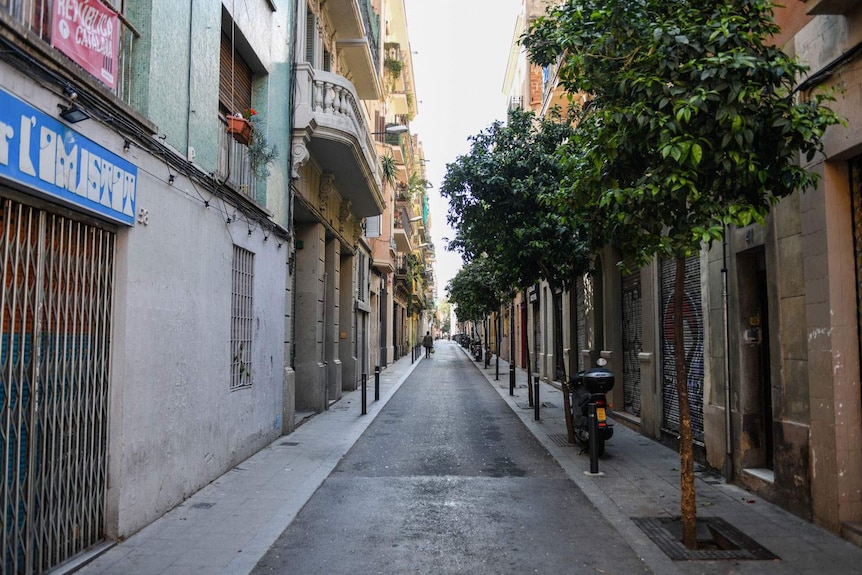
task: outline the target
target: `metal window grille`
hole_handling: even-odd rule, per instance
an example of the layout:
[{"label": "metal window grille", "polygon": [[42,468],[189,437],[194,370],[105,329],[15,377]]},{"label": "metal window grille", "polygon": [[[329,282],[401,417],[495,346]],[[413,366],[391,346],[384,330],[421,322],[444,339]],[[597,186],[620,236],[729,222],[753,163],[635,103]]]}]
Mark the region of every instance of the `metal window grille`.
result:
[{"label": "metal window grille", "polygon": [[232,390],[252,386],[251,360],[252,354],[254,253],[234,245],[233,259],[232,282],[231,337],[231,379],[230,386]]},{"label": "metal window grille", "polygon": [[0,529],[0,575],[28,575],[46,571],[103,539],[107,470],[107,431],[114,244],[115,236],[111,232],[3,198],[0,202],[0,263],[3,281],[0,285],[0,453],[0,509],[3,519]]}]

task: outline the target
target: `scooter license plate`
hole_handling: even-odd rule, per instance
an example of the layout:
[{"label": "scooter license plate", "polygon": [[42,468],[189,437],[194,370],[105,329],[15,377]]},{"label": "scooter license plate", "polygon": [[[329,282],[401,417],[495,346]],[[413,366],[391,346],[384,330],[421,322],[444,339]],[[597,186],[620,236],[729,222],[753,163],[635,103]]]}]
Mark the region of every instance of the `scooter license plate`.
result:
[{"label": "scooter license plate", "polygon": [[602,422],[606,421],[606,412],[605,408],[599,407],[597,407],[596,410],[597,421]]}]

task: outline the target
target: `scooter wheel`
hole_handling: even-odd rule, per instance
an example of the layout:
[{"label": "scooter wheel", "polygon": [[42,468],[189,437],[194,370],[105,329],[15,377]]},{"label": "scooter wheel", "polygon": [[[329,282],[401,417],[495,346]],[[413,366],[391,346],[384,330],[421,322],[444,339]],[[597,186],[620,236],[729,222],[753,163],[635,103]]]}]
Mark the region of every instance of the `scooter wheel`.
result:
[{"label": "scooter wheel", "polygon": [[575,429],[575,436],[578,442],[584,445],[589,445],[589,432],[581,427]]}]

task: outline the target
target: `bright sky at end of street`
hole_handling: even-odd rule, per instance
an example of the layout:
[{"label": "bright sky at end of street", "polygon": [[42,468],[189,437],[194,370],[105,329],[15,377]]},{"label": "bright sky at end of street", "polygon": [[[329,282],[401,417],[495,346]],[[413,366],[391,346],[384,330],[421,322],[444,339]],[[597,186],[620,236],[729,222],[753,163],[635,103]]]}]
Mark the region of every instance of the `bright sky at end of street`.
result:
[{"label": "bright sky at end of street", "polygon": [[412,50],[418,114],[411,124],[411,131],[419,136],[427,159],[426,176],[433,186],[430,191],[431,231],[436,257],[437,298],[441,301],[446,295],[445,287],[461,266],[460,254],[446,250],[447,242],[443,239],[455,236],[447,221],[448,205],[438,192],[446,171],[446,165],[469,151],[469,138],[487,128],[496,120],[506,120],[507,99],[502,92],[504,78],[517,18],[521,8],[521,0],[405,0],[409,36]]}]

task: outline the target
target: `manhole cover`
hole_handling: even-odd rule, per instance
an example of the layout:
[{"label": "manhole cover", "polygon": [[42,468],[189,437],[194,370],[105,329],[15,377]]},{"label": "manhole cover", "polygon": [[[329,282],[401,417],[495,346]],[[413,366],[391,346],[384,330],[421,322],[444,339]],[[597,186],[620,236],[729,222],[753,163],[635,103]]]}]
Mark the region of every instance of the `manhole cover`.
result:
[{"label": "manhole cover", "polygon": [[677,561],[706,560],[779,560],[780,558],[722,519],[715,517],[697,519],[698,550],[688,549],[681,541],[681,530],[679,518],[644,518],[636,517],[632,519],[657,546],[671,559]]}]

